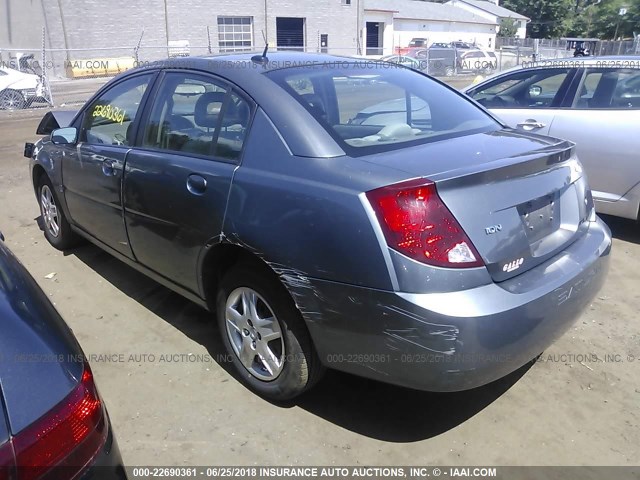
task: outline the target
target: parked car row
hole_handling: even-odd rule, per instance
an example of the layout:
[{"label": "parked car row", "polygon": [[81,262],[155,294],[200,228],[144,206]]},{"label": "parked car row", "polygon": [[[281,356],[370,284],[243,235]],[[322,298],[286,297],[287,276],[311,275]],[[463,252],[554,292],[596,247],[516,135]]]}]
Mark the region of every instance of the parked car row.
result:
[{"label": "parked car row", "polygon": [[497,69],[498,61],[494,52],[477,49],[466,49],[462,50],[446,46],[442,47],[419,48],[411,49],[404,55],[394,55],[384,56],[381,60],[398,64],[436,76],[445,76],[449,77],[458,74],[490,74]]},{"label": "parked car row", "polygon": [[434,42],[430,44],[429,43],[427,38],[422,38],[416,37],[411,39],[408,45],[408,48],[450,48],[467,49],[478,48],[475,44],[464,42],[461,40],[449,42]]}]

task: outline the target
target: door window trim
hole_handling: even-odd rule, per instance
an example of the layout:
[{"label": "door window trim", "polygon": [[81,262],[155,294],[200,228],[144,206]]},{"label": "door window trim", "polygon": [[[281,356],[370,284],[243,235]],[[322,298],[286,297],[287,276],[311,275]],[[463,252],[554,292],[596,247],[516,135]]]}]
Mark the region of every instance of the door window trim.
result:
[{"label": "door window trim", "polygon": [[[512,108],[508,110],[529,110],[527,109],[537,110],[554,109],[554,110],[571,108],[573,97],[571,93],[574,88],[576,76],[579,76],[579,72],[580,68],[576,67],[558,66],[542,66],[527,70],[517,70],[506,73],[495,78],[485,84],[488,86],[495,82],[508,80],[510,76],[514,75],[523,71],[527,71],[531,73],[549,70],[568,70],[567,75],[557,92],[553,100],[549,106],[541,107],[532,107]],[[469,89],[467,95],[477,102],[472,96],[478,92],[479,86]],[[566,105],[568,97],[571,99],[568,106]]]},{"label": "door window trim", "polygon": [[589,107],[581,108],[574,106],[577,101],[579,100],[578,93],[586,80],[588,74],[594,71],[600,71],[605,72],[609,71],[632,70],[636,70],[633,68],[612,67],[592,65],[592,66],[587,65],[580,68],[580,74],[576,76],[571,86],[576,86],[573,95],[569,98],[568,105],[568,109],[579,111],[638,111],[640,108],[618,107],[596,108]]},{"label": "door window trim", "polygon": [[140,101],[140,106],[137,110],[133,122],[132,128],[134,132],[133,136],[134,140],[133,145],[107,145],[110,147],[130,149],[134,147],[137,142],[138,130],[142,118],[141,114],[146,109],[146,105],[149,97],[156,84],[159,74],[159,70],[146,70],[125,77],[115,82],[107,84],[103,87],[88,101],[72,123],[78,130],[79,145],[93,146],[96,144],[91,144],[86,141],[86,132],[83,127],[85,118],[90,108],[94,103],[98,99],[107,92],[121,84],[134,78],[151,74],[150,80],[144,93]]},{"label": "door window trim", "polygon": [[[226,79],[205,71],[188,69],[164,69],[157,77],[153,89],[150,93],[136,129],[135,139],[132,147],[139,151],[177,155],[235,165],[240,165],[243,159],[248,137],[250,133],[257,108],[255,101],[241,89]],[[186,75],[190,75],[195,78],[200,77],[207,81],[214,82],[226,90],[222,113],[220,121],[222,121],[229,97],[234,94],[249,104],[250,110],[249,119],[240,153],[237,159],[230,159],[214,155],[220,130],[218,127],[215,140],[212,144],[212,151],[206,155],[190,152],[184,152],[161,148],[142,145],[143,138],[145,129],[141,125],[146,127],[167,75],[175,73]]]}]

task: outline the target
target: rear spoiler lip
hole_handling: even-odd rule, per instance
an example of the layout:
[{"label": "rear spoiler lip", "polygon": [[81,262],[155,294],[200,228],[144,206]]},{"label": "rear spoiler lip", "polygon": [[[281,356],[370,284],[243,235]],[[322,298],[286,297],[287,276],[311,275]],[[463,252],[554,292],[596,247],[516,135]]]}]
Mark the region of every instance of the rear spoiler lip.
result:
[{"label": "rear spoiler lip", "polygon": [[58,111],[50,111],[45,114],[37,127],[36,134],[41,135],[49,135],[53,130],[69,126],[69,125],[75,117],[78,112],[77,110],[60,110]]}]

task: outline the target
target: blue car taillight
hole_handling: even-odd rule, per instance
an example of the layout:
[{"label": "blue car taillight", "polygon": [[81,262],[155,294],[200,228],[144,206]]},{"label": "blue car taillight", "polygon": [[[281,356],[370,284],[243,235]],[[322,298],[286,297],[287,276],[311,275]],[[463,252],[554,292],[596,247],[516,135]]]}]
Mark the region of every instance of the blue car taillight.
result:
[{"label": "blue car taillight", "polygon": [[458,222],[440,198],[432,181],[421,178],[387,186],[367,192],[367,197],[375,212],[389,246],[413,259],[426,264],[442,267],[476,267],[485,265],[478,252]]}]

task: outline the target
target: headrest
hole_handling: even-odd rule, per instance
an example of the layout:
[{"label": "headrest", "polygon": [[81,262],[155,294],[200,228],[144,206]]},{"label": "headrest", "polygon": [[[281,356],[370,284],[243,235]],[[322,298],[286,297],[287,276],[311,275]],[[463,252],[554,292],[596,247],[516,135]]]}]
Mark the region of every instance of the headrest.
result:
[{"label": "headrest", "polygon": [[[225,92],[206,92],[200,96],[195,105],[194,120],[197,125],[202,127],[213,128],[217,126],[219,113],[226,94]],[[213,104],[221,104],[216,106]]]},{"label": "headrest", "polygon": [[240,125],[244,127],[248,126],[250,114],[250,107],[245,101],[241,100],[237,103],[230,101],[226,108],[223,119],[223,126]]}]

